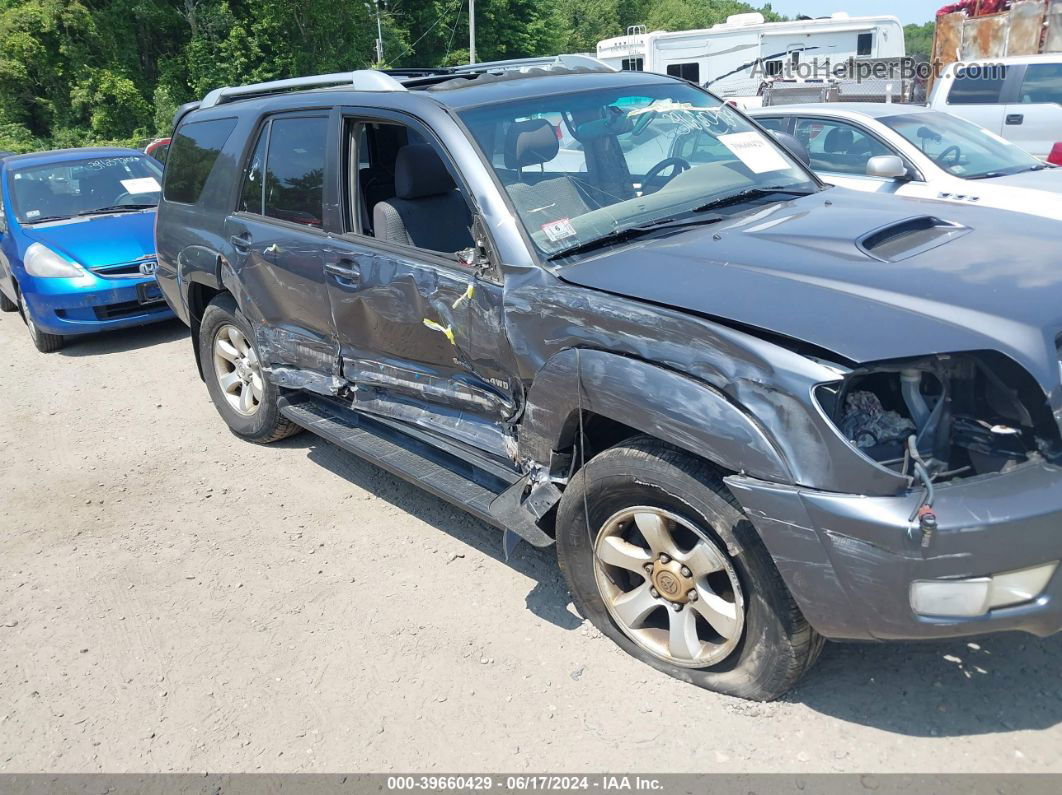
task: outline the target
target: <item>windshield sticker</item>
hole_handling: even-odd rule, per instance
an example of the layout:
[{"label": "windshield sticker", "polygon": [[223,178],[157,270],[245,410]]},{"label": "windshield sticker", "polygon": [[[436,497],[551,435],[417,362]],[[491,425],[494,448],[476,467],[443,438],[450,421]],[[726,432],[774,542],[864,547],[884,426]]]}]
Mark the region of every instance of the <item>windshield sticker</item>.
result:
[{"label": "windshield sticker", "polygon": [[547,239],[551,242],[557,242],[576,235],[576,231],[569,218],[565,217],[557,220],[542,224],[541,228]]},{"label": "windshield sticker", "polygon": [[41,215],[41,210],[30,210],[26,212],[26,218],[35,218]]},{"label": "windshield sticker", "polygon": [[754,173],[758,174],[773,171],[790,169],[790,164],[763,137],[760,133],[753,131],[718,136],[718,141],[726,146],[747,167]]},{"label": "windshield sticker", "polygon": [[160,186],[155,177],[144,177],[142,178],[137,178],[120,180],[123,187],[129,194],[140,194],[160,191]]}]

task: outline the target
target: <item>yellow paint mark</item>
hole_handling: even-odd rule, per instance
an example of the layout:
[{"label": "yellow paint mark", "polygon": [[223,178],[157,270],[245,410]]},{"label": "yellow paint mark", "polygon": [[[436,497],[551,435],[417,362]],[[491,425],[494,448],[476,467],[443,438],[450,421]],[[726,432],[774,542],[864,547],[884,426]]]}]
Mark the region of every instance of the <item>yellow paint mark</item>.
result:
[{"label": "yellow paint mark", "polygon": [[452,309],[456,310],[463,302],[471,300],[474,294],[474,284],[469,284],[469,285],[465,292],[454,301],[452,305]]},{"label": "yellow paint mark", "polygon": [[456,346],[454,334],[450,326],[445,327],[434,321],[424,318],[423,321],[424,325],[430,329],[444,334],[452,345]]}]

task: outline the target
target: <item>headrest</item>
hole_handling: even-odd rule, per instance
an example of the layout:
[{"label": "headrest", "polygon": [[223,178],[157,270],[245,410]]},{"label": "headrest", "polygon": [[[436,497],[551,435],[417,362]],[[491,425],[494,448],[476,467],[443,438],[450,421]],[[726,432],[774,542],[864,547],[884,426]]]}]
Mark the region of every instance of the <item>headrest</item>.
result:
[{"label": "headrest", "polygon": [[829,153],[846,153],[854,141],[854,135],[852,131],[847,129],[835,127],[827,135],[824,144],[825,151]]},{"label": "headrest", "polygon": [[396,157],[395,174],[395,188],[397,197],[403,199],[413,199],[447,193],[455,188],[453,179],[442,160],[430,144],[420,143],[406,145],[399,149]]},{"label": "headrest", "polygon": [[532,119],[530,120],[513,122],[507,132],[505,146],[505,165],[507,169],[515,170],[525,166],[545,163],[555,159],[560,149],[555,127],[545,119]]}]

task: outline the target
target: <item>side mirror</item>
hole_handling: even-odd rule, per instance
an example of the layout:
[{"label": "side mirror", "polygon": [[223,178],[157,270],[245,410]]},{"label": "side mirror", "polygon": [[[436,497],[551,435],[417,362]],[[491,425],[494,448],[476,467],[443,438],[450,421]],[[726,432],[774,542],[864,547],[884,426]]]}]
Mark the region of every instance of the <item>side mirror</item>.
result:
[{"label": "side mirror", "polygon": [[883,155],[870,158],[867,163],[866,176],[890,179],[904,179],[908,176],[906,166],[900,157],[893,155]]},{"label": "side mirror", "polygon": [[795,157],[807,167],[811,168],[811,160],[810,155],[806,147],[796,138],[788,133],[780,132],[772,132],[777,141]]}]

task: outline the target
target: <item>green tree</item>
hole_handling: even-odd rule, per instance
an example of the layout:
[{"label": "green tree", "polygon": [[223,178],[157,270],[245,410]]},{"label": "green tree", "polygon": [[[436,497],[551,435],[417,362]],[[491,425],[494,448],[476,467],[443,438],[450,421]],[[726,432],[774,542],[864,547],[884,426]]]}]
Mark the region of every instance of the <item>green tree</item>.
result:
[{"label": "green tree", "polygon": [[919,62],[928,62],[932,54],[933,41],[935,33],[935,22],[931,21],[921,25],[911,24],[904,26],[904,30],[907,54]]}]

